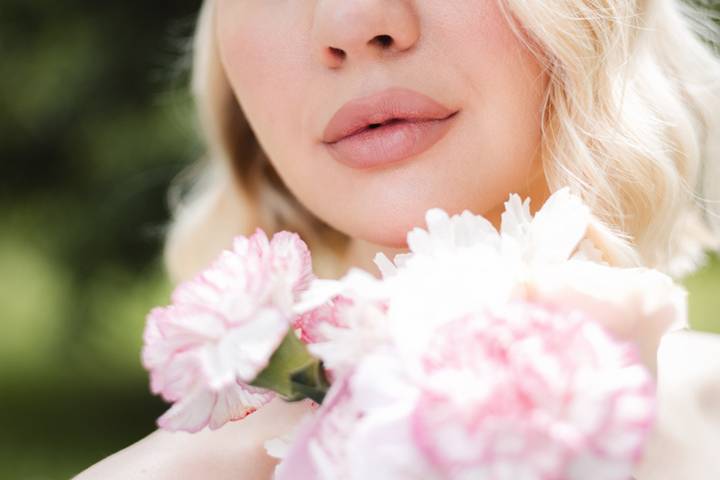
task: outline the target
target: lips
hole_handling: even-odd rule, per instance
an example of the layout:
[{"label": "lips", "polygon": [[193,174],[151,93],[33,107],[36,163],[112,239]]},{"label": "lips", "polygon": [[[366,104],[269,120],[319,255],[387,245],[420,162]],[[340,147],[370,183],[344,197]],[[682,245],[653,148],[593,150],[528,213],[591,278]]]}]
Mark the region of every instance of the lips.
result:
[{"label": "lips", "polygon": [[420,93],[405,89],[389,89],[377,94],[348,102],[332,117],[323,134],[322,141],[336,160],[352,168],[370,168],[395,163],[420,154],[427,150],[440,140],[448,131],[457,112]]}]

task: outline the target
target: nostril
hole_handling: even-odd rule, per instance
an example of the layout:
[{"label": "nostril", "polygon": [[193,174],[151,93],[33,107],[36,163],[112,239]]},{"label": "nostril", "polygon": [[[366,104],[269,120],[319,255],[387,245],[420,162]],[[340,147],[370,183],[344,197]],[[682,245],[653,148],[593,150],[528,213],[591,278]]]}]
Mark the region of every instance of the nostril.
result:
[{"label": "nostril", "polygon": [[346,56],[346,52],[343,50],[338,48],[332,47],[328,47],[328,51],[333,58],[340,60],[344,60]]},{"label": "nostril", "polygon": [[369,43],[375,44],[383,48],[388,48],[392,46],[395,40],[389,35],[376,35]]}]

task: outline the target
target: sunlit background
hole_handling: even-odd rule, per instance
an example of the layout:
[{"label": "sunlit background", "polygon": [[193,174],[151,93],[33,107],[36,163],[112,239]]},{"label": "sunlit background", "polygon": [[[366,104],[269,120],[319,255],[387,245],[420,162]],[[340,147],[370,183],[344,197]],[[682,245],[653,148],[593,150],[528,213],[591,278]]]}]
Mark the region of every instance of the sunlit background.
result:
[{"label": "sunlit background", "polygon": [[[200,2],[187,0],[133,0],[94,2],[75,0],[0,0],[0,291],[0,479],[66,479],[90,464],[148,434],[165,406],[149,394],[147,376],[140,366],[139,354],[145,314],[153,306],[167,303],[170,290],[159,257],[163,232],[168,218],[166,192],[170,181],[199,155],[201,148],[193,133],[191,108],[184,87],[187,77],[184,52]],[[693,327],[720,332],[720,262],[714,258],[707,267],[688,280]]]}]

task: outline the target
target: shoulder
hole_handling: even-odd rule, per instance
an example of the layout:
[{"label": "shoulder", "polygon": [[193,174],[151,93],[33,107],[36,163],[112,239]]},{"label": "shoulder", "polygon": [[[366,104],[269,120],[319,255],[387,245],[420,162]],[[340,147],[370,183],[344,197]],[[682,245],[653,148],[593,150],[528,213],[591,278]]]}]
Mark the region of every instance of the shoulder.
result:
[{"label": "shoulder", "polygon": [[74,480],[120,480],[185,480],[197,479],[220,480],[224,479],[269,480],[276,462],[266,454],[264,447],[265,441],[282,435],[292,428],[309,409],[305,403],[289,404],[276,400],[239,422],[233,422],[216,431],[206,430],[193,434],[182,432],[168,432],[159,430],[127,448],[107,458],[78,475]]}]

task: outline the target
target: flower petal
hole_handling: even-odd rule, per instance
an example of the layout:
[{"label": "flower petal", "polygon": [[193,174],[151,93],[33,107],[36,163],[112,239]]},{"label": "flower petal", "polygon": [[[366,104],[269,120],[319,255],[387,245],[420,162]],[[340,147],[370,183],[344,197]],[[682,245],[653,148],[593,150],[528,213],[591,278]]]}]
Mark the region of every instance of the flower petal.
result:
[{"label": "flower petal", "polygon": [[538,270],[528,286],[530,299],[553,304],[565,309],[575,309],[589,313],[597,321],[619,338],[638,343],[644,363],[655,372],[657,350],[661,338],[668,330],[684,327],[687,323],[687,292],[673,282],[671,278],[657,271],[643,268],[621,269],[586,261],[574,261]]},{"label": "flower petal", "polygon": [[570,257],[586,234],[590,221],[590,210],[579,198],[571,194],[568,188],[563,188],[550,196],[543,206],[536,214],[532,221],[530,228],[532,240],[532,258],[548,263],[566,261]]},{"label": "flower petal", "polygon": [[304,291],[308,289],[314,277],[312,266],[311,256],[306,244],[300,238],[297,234],[286,232],[279,232],[273,236],[271,243],[271,248],[276,269],[285,273],[292,285],[292,289],[297,299]]},{"label": "flower petal", "polygon": [[347,380],[341,378],[334,383],[324,402],[314,416],[306,419],[305,423],[299,427],[293,445],[277,468],[274,480],[288,480],[303,479],[330,480],[345,479],[349,477],[344,446],[347,430],[352,429],[359,415],[359,411],[352,403]]},{"label": "flower petal", "polygon": [[235,384],[227,387],[217,394],[217,400],[215,404],[210,417],[209,426],[212,429],[216,429],[231,421],[236,421],[244,418],[272,400],[275,395],[271,392],[264,391],[247,385]]},{"label": "flower petal", "polygon": [[511,194],[507,202],[505,202],[505,210],[501,216],[501,235],[520,239],[526,236],[532,221],[532,216],[530,212],[530,198],[526,198],[523,202],[517,194]]},{"label": "flower petal", "polygon": [[270,358],[282,341],[289,328],[289,322],[286,316],[276,309],[267,308],[258,312],[252,321],[231,328],[214,344],[209,344],[201,350],[201,359],[204,373],[208,381],[210,388],[216,390],[233,383],[237,379],[246,383],[251,383],[254,379],[268,364]]},{"label": "flower petal", "polygon": [[162,428],[171,431],[185,431],[193,433],[202,430],[208,423],[213,408],[217,399],[217,394],[200,388],[173,405],[170,409],[158,419],[158,425]]}]

